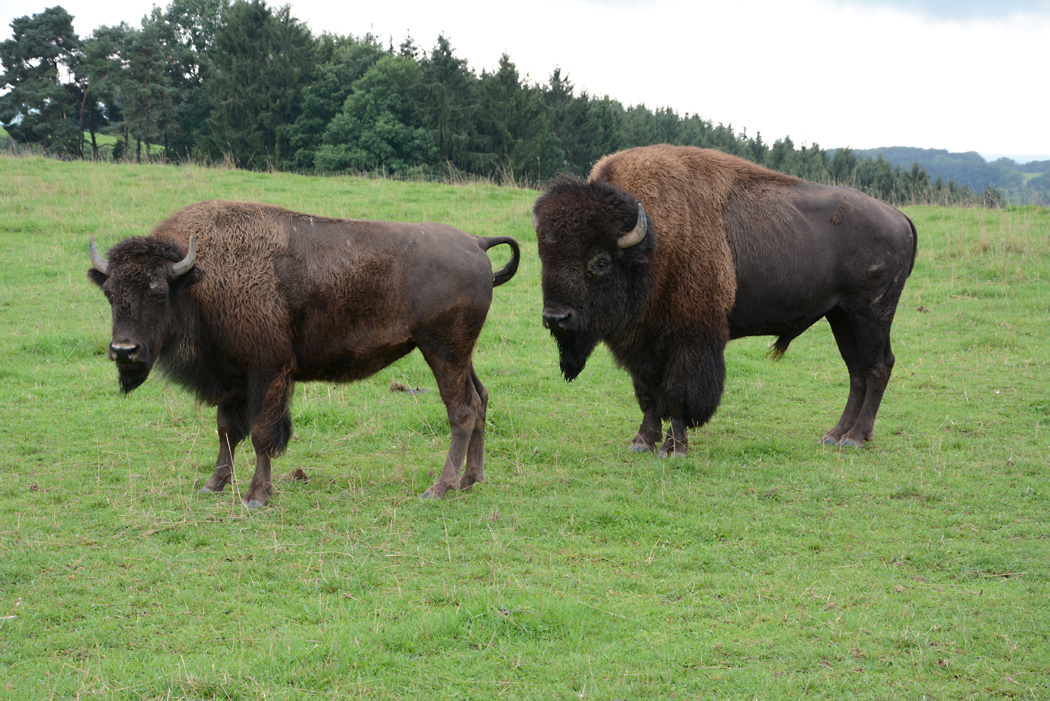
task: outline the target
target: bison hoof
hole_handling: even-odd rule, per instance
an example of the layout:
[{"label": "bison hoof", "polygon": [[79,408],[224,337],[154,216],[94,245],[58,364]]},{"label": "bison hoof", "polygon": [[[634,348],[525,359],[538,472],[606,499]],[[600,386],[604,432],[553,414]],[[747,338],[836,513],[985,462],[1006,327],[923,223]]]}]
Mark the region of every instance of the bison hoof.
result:
[{"label": "bison hoof", "polygon": [[630,450],[637,453],[647,452],[651,452],[655,450],[655,445],[646,443],[637,439],[635,439],[629,446]]},{"label": "bison hoof", "polygon": [[248,509],[256,509],[261,508],[267,505],[268,502],[257,499],[251,499],[244,502]]},{"label": "bison hoof", "polygon": [[659,456],[661,459],[670,458],[672,459],[677,458],[683,458],[687,456],[688,450],[680,448],[674,449],[670,449],[664,448],[659,452]]},{"label": "bison hoof", "polygon": [[865,444],[864,440],[854,438],[849,436],[841,437],[835,437],[828,433],[821,441],[821,444],[836,446],[842,448],[863,448]]},{"label": "bison hoof", "polygon": [[660,448],[659,455],[660,459],[667,458],[685,457],[688,452],[688,442],[669,435]]},{"label": "bison hoof", "polygon": [[483,481],[484,477],[478,478],[473,477],[475,476],[464,476],[460,481],[458,488],[459,491],[464,491],[471,488],[477,483]]},{"label": "bison hoof", "polygon": [[200,488],[200,493],[220,493],[224,491],[225,487],[229,484],[230,480],[228,479],[217,478],[213,476]]}]

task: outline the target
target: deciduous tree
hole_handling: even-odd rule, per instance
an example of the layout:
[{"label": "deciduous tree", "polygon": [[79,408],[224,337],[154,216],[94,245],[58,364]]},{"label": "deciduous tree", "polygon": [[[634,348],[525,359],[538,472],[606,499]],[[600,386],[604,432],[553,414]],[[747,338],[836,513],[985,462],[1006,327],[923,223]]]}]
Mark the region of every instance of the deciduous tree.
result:
[{"label": "deciduous tree", "polygon": [[317,150],[316,163],[318,169],[325,172],[340,172],[350,170],[377,170],[403,175],[413,169],[432,163],[435,151],[429,132],[424,128],[417,107],[422,81],[422,71],[414,59],[401,55],[390,55],[381,59],[356,82],[340,113],[335,116],[326,130],[323,145]]}]

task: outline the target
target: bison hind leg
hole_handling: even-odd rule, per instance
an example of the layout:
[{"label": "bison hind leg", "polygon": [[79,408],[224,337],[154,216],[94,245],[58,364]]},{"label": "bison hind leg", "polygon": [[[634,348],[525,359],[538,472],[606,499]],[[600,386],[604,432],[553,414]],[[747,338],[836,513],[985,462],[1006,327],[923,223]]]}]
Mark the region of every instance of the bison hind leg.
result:
[{"label": "bison hind leg", "polygon": [[472,384],[480,400],[480,407],[476,416],[474,428],[468,443],[464,472],[458,486],[459,490],[464,490],[485,479],[484,468],[484,454],[485,430],[487,411],[488,393],[472,366],[470,371]]},{"label": "bison hind leg", "polygon": [[862,447],[873,438],[875,420],[895,362],[890,343],[889,332],[889,322],[849,314],[842,309],[834,309],[827,316],[840,351],[850,376],[850,389],[845,408],[837,425],[825,434],[820,443],[844,447]]},{"label": "bison hind leg", "polygon": [[[423,498],[442,498],[449,489],[455,490],[470,486],[484,479],[483,455],[484,447],[484,426],[488,395],[474,371],[468,354],[465,362],[445,359],[427,352],[421,347],[424,356],[434,373],[442,399],[446,407],[451,430],[450,446],[442,471],[433,485],[424,492]],[[460,470],[466,458],[467,466],[461,480]]]}]

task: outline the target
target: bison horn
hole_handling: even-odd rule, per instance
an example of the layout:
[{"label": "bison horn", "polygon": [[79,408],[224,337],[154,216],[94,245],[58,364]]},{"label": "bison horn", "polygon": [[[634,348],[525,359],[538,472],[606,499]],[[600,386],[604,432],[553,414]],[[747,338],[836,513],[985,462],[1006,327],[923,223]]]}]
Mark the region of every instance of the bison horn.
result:
[{"label": "bison horn", "polygon": [[647,231],[647,224],[646,215],[640,202],[638,208],[638,219],[634,228],[629,232],[621,236],[618,240],[618,247],[622,249],[632,247],[640,243],[646,235]]},{"label": "bison horn", "polygon": [[108,264],[107,262],[98,251],[93,234],[90,239],[89,250],[90,259],[94,268],[103,275],[108,275]]},{"label": "bison horn", "polygon": [[184,259],[172,265],[171,272],[171,278],[174,279],[180,277],[188,272],[194,267],[196,258],[196,248],[194,239],[191,235],[189,242],[188,251]]}]

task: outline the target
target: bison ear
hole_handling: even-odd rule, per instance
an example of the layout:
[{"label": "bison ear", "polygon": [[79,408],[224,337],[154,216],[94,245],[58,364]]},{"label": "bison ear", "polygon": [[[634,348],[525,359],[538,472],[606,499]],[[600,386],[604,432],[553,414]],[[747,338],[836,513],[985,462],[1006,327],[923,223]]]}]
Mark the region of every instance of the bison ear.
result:
[{"label": "bison ear", "polygon": [[621,249],[632,247],[638,244],[645,238],[647,231],[647,218],[643,206],[639,202],[638,209],[638,219],[633,229],[620,237],[617,242],[618,247]]},{"label": "bison ear", "polygon": [[107,277],[94,268],[90,268],[87,272],[87,276],[89,280],[101,288],[106,283]]}]

